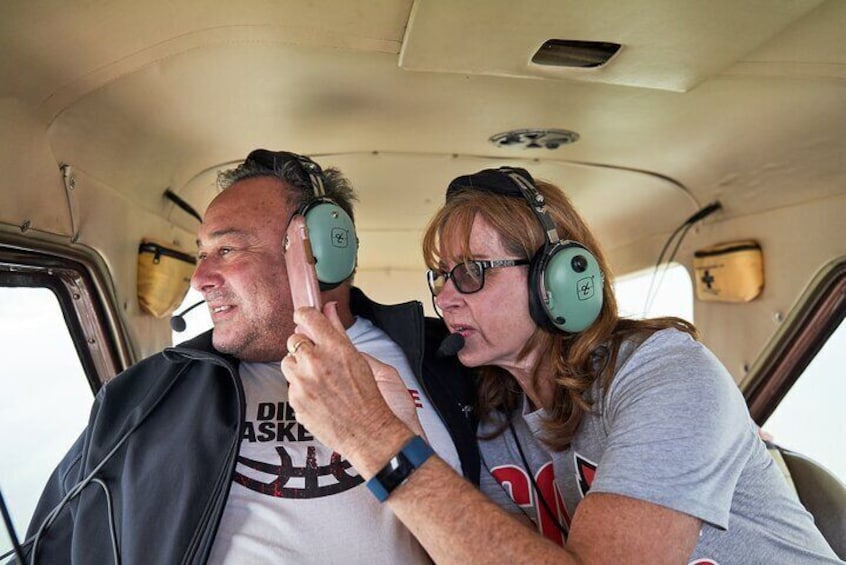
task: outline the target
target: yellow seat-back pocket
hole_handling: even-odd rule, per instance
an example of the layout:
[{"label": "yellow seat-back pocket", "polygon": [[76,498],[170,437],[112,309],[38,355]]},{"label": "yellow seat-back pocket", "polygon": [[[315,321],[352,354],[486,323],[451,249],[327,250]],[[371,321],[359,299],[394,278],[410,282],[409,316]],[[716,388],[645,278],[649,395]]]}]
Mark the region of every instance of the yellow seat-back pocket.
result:
[{"label": "yellow seat-back pocket", "polygon": [[141,310],[158,318],[162,318],[173,313],[183,300],[189,288],[196,261],[195,256],[153,240],[143,240],[139,246],[137,279],[138,299]]},{"label": "yellow seat-back pocket", "polygon": [[745,240],[718,244],[695,252],[693,262],[696,279],[696,294],[698,299],[705,301],[738,302],[748,302],[756,298],[762,291],[764,284],[763,260],[761,246],[754,240]]}]

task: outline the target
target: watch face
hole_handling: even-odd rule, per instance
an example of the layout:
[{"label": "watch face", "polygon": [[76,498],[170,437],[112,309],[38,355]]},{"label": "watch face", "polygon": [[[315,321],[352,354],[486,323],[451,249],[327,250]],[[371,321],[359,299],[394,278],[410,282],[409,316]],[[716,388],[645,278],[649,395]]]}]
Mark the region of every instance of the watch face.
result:
[{"label": "watch face", "polygon": [[375,477],[382,485],[388,493],[392,492],[395,488],[402,484],[416,468],[409,460],[401,450]]},{"label": "watch face", "polygon": [[385,501],[391,492],[406,481],[410,475],[434,453],[431,447],[419,436],[414,436],[402,449],[398,454],[394,457],[371,479],[367,482],[367,486],[380,501]]}]

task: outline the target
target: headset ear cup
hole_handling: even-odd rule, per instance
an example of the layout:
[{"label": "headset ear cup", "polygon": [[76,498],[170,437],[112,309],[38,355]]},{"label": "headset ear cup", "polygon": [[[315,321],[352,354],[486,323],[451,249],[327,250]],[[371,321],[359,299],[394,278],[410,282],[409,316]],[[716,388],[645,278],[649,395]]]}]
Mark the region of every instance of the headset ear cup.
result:
[{"label": "headset ear cup", "polygon": [[333,288],[351,276],[355,269],[357,260],[358,240],[352,220],[342,208],[330,200],[319,200],[310,204],[301,212],[305,216],[312,251],[316,261],[315,268],[322,291]]},{"label": "headset ear cup", "polygon": [[543,275],[545,260],[548,256],[546,252],[547,249],[545,245],[535,253],[531,260],[529,267],[529,275],[528,279],[529,289],[528,295],[529,301],[529,312],[535,324],[550,331],[555,331],[556,327],[552,323],[543,302],[541,286],[541,279]]},{"label": "headset ear cup", "polygon": [[592,325],[600,315],[603,303],[604,276],[594,255],[580,244],[570,241],[561,241],[552,246],[541,249],[532,260],[529,279],[530,283],[529,298],[531,316],[537,324],[552,331],[556,329],[568,333],[577,333],[583,331]]}]

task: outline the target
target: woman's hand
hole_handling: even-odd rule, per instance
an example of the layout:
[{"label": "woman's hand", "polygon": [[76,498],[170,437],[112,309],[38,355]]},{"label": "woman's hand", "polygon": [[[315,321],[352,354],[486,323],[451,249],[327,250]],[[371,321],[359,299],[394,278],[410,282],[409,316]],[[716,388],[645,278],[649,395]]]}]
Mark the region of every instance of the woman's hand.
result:
[{"label": "woman's hand", "polygon": [[[289,401],[301,423],[320,441],[347,457],[359,471],[368,476],[378,470],[413,433],[421,433],[412,397],[394,369],[373,359],[367,359],[355,349],[346,334],[335,309],[334,302],[324,306],[325,316],[313,308],[299,308],[293,317],[298,326],[287,342],[289,354],[283,360],[281,366],[289,384]],[[403,418],[398,418],[392,408]]]},{"label": "woman's hand", "polygon": [[362,353],[368,364],[374,376],[378,388],[383,398],[393,413],[400,419],[416,434],[427,439],[418,418],[415,403],[407,387],[394,367],[383,363],[370,355]]}]

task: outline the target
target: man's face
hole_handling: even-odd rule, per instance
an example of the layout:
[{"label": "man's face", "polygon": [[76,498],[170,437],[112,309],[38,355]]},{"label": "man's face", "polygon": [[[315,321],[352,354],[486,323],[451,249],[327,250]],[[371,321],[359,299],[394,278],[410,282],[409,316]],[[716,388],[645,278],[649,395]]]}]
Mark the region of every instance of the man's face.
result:
[{"label": "man's face", "polygon": [[283,250],[286,223],[295,210],[286,201],[286,185],[280,180],[270,177],[255,177],[236,182],[217,197],[208,208],[198,234],[199,260],[191,285],[205,297],[214,324],[213,341],[215,348],[245,361],[261,362],[280,361],[286,353],[286,340],[293,331],[293,312]]}]

